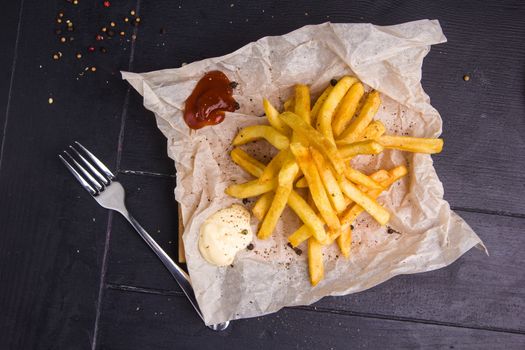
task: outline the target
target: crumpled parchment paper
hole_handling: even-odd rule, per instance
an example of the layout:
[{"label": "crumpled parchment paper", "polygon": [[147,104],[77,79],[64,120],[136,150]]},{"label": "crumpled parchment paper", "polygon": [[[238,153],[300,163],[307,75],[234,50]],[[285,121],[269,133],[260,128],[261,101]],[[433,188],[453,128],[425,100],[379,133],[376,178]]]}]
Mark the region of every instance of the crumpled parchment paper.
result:
[{"label": "crumpled parchment paper", "polygon": [[[287,246],[287,237],[301,224],[290,209],[286,209],[271,239],[264,241],[254,240],[255,249],[240,251],[231,267],[218,267],[208,264],[197,250],[200,224],[215,211],[241,201],[227,196],[223,191],[228,185],[253,179],[230,160],[231,141],[241,127],[264,123],[262,101],[265,96],[277,107],[293,93],[293,84],[304,83],[310,86],[315,99],[330,80],[349,74],[356,76],[369,87],[381,91],[382,105],[376,117],[386,125],[388,134],[433,137],[440,135],[442,124],[440,115],[432,106],[420,83],[422,62],[432,45],[446,42],[438,21],[422,20],[393,26],[375,26],[371,24],[338,24],[328,23],[306,26],[285,35],[263,38],[225,56],[198,61],[182,67],[140,74],[123,72],[123,76],[144,98],[144,106],[154,112],[159,128],[168,139],[168,154],[175,162],[177,173],[176,200],[181,204],[187,264],[197,299],[207,324],[262,315],[276,311],[285,306],[310,304],[327,295],[343,295],[368,289],[394,276],[433,270],[450,264],[476,244],[483,248],[482,242],[465,221],[452,211],[443,197],[443,187],[436,174],[431,156],[388,150],[378,156],[360,156],[353,160],[353,166],[368,173],[378,169],[403,164],[409,167],[409,175],[382,195],[378,201],[393,213],[388,229],[379,227],[366,213],[361,215],[355,224],[351,256],[348,260],[340,257],[336,245],[324,249],[325,279],[313,288],[308,279],[306,253],[299,255]],[[221,70],[233,81],[240,83],[233,94],[242,108],[235,113],[228,113],[223,123],[195,131],[189,130],[183,119],[184,102],[204,73],[211,70]],[[268,161],[276,152],[262,140],[242,147],[261,161]],[[256,219],[252,219],[253,231],[257,229]]]}]

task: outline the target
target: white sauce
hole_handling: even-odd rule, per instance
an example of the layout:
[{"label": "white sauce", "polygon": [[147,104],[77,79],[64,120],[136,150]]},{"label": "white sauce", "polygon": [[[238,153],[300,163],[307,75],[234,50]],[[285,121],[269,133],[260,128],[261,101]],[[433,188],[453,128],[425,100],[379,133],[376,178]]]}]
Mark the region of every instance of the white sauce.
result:
[{"label": "white sauce", "polygon": [[218,211],[206,219],[200,228],[199,243],[199,250],[204,259],[211,264],[219,266],[227,266],[233,263],[235,256],[237,252],[247,247],[253,239],[253,234],[250,225],[250,212],[240,205],[235,204],[230,207]]}]

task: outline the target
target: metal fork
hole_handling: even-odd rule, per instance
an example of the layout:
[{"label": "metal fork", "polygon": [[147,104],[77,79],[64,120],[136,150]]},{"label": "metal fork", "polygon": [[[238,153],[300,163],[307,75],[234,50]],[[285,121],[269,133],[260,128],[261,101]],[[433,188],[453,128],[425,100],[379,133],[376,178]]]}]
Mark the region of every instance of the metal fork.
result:
[{"label": "metal fork", "polygon": [[[189,275],[172,260],[169,256],[155,241],[137,221],[132,217],[126,208],[124,199],[125,195],[124,189],[120,183],[115,180],[116,176],[102,162],[83,146],[79,142],[74,141],[79,150],[69,144],[69,147],[73,154],[77,157],[78,161],[69,153],[65,150],[59,158],[87,192],[104,208],[115,210],[123,215],[148,245],[156,254],[175,279],[200,317],[204,321],[203,316],[199,308],[190,280]],[[207,326],[212,330],[221,331],[228,327],[229,322]],[[79,163],[79,161],[84,164],[84,166]]]}]

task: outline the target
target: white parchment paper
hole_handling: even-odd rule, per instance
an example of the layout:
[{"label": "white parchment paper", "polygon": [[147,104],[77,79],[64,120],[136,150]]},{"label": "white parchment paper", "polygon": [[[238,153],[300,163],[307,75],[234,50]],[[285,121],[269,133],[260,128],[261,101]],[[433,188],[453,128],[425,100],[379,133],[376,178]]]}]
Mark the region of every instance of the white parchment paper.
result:
[{"label": "white parchment paper", "polygon": [[[366,213],[361,215],[355,224],[351,258],[338,257],[337,246],[324,248],[325,279],[315,287],[311,287],[307,273],[306,254],[298,255],[286,245],[286,238],[301,224],[292,212],[287,208],[271,239],[264,241],[254,240],[255,249],[240,252],[231,267],[218,267],[207,264],[198,251],[198,237],[200,224],[214,212],[239,201],[224,194],[224,189],[234,182],[242,182],[253,179],[232,163],[229,155],[231,141],[240,127],[267,122],[263,117],[262,98],[267,96],[277,107],[290,96],[295,83],[308,83],[315,98],[331,79],[348,74],[355,75],[369,87],[381,92],[382,106],[376,117],[386,125],[388,134],[433,137],[440,135],[442,123],[440,115],[431,105],[420,84],[422,62],[431,45],[446,42],[438,21],[423,20],[392,26],[375,26],[371,24],[325,24],[307,26],[282,36],[263,38],[227,55],[192,63],[182,67],[140,74],[123,72],[123,76],[144,98],[144,106],[154,112],[159,128],[168,139],[168,154],[175,162],[177,173],[176,200],[181,204],[187,264],[196,296],[207,324],[271,313],[285,306],[310,304],[327,295],[342,295],[368,289],[394,276],[432,270],[448,265],[481,241],[468,224],[452,211],[443,197],[443,187],[437,176],[430,156],[389,150],[378,156],[361,156],[352,161],[355,167],[369,173],[374,170],[406,164],[410,174],[381,196],[379,201],[392,212],[390,230],[378,226]],[[221,70],[233,81],[239,82],[234,95],[242,108],[236,113],[228,113],[223,124],[194,131],[189,130],[183,119],[184,102],[204,73],[211,70]],[[263,140],[243,147],[260,161],[268,161],[275,152]],[[255,233],[258,223],[253,218],[252,224]]]}]

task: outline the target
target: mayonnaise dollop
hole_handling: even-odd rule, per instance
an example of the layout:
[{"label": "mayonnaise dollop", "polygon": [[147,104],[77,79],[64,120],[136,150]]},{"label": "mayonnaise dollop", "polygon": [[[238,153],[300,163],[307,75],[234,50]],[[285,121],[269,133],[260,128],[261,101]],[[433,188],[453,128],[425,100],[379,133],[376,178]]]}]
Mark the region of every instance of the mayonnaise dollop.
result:
[{"label": "mayonnaise dollop", "polygon": [[204,223],[201,225],[198,245],[201,254],[205,260],[214,265],[221,266],[226,266],[232,264],[237,252],[247,247],[254,237],[250,225],[250,215],[249,211],[240,205],[235,204],[230,207],[219,210],[206,219]]}]

